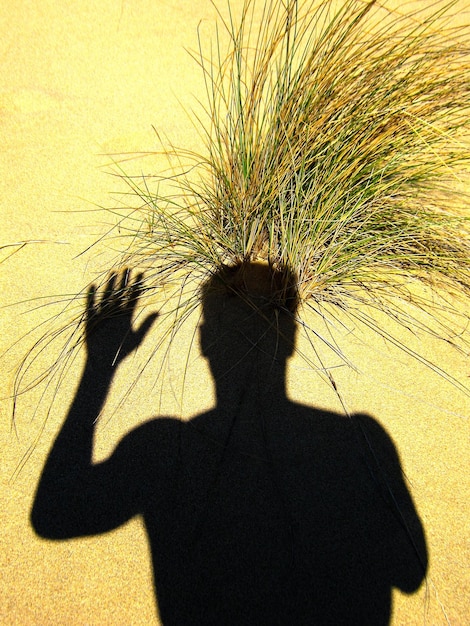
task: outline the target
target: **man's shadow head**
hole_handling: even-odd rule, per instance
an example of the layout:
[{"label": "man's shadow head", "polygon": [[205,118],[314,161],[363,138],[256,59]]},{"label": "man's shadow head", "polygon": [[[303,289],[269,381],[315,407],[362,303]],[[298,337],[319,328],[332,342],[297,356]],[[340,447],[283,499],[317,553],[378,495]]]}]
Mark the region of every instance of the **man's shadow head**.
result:
[{"label": "man's shadow head", "polygon": [[244,261],[232,266],[223,266],[206,281],[202,288],[202,300],[203,318],[200,327],[200,338],[202,353],[208,360],[217,386],[226,386],[235,380],[242,385],[254,377],[264,380],[266,385],[278,378],[275,373],[284,376],[286,362],[295,349],[297,325],[296,315],[299,304],[297,275],[287,267],[279,267],[263,262]]}]

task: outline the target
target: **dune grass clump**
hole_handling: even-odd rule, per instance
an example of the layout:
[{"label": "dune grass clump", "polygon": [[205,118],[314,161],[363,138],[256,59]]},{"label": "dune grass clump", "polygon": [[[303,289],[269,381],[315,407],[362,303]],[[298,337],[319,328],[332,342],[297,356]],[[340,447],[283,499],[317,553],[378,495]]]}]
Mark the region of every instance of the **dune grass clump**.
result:
[{"label": "dune grass clump", "polygon": [[179,297],[171,331],[198,302],[197,285],[224,265],[240,267],[255,260],[268,263],[273,269],[287,267],[297,275],[300,302],[313,308],[329,303],[357,313],[359,320],[373,326],[373,318],[366,313],[367,307],[379,308],[407,325],[414,323],[407,314],[404,320],[400,302],[406,300],[429,312],[432,320],[439,320],[438,305],[409,286],[417,282],[450,294],[469,294],[470,239],[465,187],[470,159],[467,137],[470,108],[470,51],[468,30],[451,20],[458,3],[438,1],[423,9],[423,3],[407,3],[394,11],[388,2],[353,0],[262,2],[246,0],[237,19],[230,4],[217,38],[207,50],[201,42],[196,59],[202,68],[208,102],[197,123],[206,149],[201,155],[178,150],[167,153],[175,159],[174,193],[162,195],[149,189],[148,180],[126,179],[142,204],[124,222],[133,240],[123,263],[145,269],[149,288],[173,285]]},{"label": "dune grass clump", "polygon": [[[394,3],[375,0],[243,1],[239,16],[229,1],[211,45],[199,38],[199,51],[194,54],[205,82],[207,101],[195,119],[203,147],[200,153],[170,148],[166,152],[173,171],[169,176],[135,177],[121,173],[136,203],[119,222],[119,237],[125,237],[121,265],[145,272],[145,294],[164,293],[165,299],[159,323],[169,322],[154,350],[168,341],[200,303],[201,285],[224,267],[240,269],[256,261],[270,266],[276,276],[296,276],[297,285],[284,285],[278,293],[296,293],[301,306],[317,312],[323,321],[336,306],[410,353],[408,347],[374,320],[377,308],[406,327],[428,331],[458,346],[460,341],[447,318],[452,312],[452,298],[470,294],[470,245],[466,185],[469,167],[468,121],[470,114],[470,31],[454,19],[461,3],[452,1]],[[66,348],[61,350],[58,363],[80,343],[75,318]],[[310,326],[315,336],[341,355],[341,350]],[[24,365],[18,376],[17,392],[23,383],[30,364]],[[276,304],[293,314],[287,300]],[[450,297],[449,304],[434,297],[434,293]]]}]

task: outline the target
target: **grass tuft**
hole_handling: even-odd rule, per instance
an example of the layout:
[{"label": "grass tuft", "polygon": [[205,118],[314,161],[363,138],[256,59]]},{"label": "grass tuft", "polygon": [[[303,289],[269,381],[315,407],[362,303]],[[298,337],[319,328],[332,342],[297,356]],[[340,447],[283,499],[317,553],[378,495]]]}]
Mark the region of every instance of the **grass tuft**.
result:
[{"label": "grass tuft", "polygon": [[452,21],[457,2],[439,1],[424,9],[420,3],[408,3],[402,11],[387,8],[387,2],[351,0],[265,2],[245,1],[241,15],[235,19],[229,2],[225,19],[219,11],[222,29],[207,50],[201,40],[196,58],[205,80],[207,104],[197,123],[205,149],[201,155],[173,149],[168,154],[175,166],[172,182],[176,187],[175,193],[162,195],[149,189],[148,180],[125,179],[142,204],[125,223],[132,241],[122,263],[145,270],[149,288],[173,285],[179,294],[182,282],[191,289],[177,304],[182,317],[199,302],[197,286],[223,266],[238,266],[262,260],[274,269],[289,268],[298,278],[297,290],[302,304],[312,307],[327,303],[352,311],[361,304],[367,322],[374,324],[363,307],[379,308],[406,325],[419,323],[401,314],[403,300],[428,311],[433,320],[440,315],[436,301],[421,299],[409,285],[417,282],[453,296],[470,292],[470,246],[466,186],[469,165],[468,124],[470,109],[470,54],[468,30]]},{"label": "grass tuft", "polygon": [[[296,285],[286,285],[279,293],[295,294],[299,301],[299,322],[306,308],[334,324],[335,307],[445,375],[376,321],[377,310],[413,331],[426,331],[460,348],[466,340],[452,327],[453,299],[470,295],[470,252],[468,198],[470,91],[469,28],[456,22],[457,1],[438,0],[424,8],[422,2],[408,2],[395,11],[386,0],[349,0],[265,1],[245,0],[237,17],[230,3],[219,9],[219,28],[210,46],[199,37],[199,49],[193,55],[202,72],[207,97],[201,113],[194,117],[204,148],[199,153],[173,148],[166,150],[171,170],[170,175],[133,177],[118,168],[135,206],[119,222],[120,245],[126,247],[119,264],[145,272],[147,297],[157,292],[166,295],[159,321],[168,323],[155,351],[169,341],[200,304],[201,286],[224,267],[239,268],[241,275],[248,264],[260,262],[272,267],[273,275],[296,275]],[[302,322],[313,343],[320,340],[340,356],[340,347]],[[278,304],[294,314],[287,298]],[[70,351],[76,350],[77,340],[73,330]]]}]

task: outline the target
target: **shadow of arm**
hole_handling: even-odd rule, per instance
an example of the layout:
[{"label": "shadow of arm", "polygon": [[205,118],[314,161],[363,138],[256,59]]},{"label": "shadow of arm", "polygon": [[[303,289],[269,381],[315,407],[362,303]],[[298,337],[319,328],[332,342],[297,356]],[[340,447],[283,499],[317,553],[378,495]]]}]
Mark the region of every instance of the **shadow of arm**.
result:
[{"label": "shadow of arm", "polygon": [[414,593],[425,579],[428,563],[427,549],[424,529],[405,480],[398,453],[390,437],[375,420],[366,415],[355,415],[359,435],[362,439],[368,466],[390,513],[390,527],[397,529],[390,533],[389,562],[393,586],[406,593]]},{"label": "shadow of arm", "polygon": [[135,475],[129,443],[123,441],[108,461],[96,464],[92,462],[94,433],[97,418],[104,403],[112,378],[112,371],[104,369],[95,371],[87,364],[75,397],[63,426],[54,443],[42,472],[31,513],[31,524],[38,535],[51,539],[63,539],[103,532],[120,525],[135,514],[136,497],[130,498],[126,491],[132,491],[132,480],[124,480],[124,476]]},{"label": "shadow of arm", "polygon": [[[61,432],[54,445],[41,477],[31,513],[31,523],[36,533],[42,537],[55,540],[61,540],[104,533],[120,526],[136,515],[143,513],[150,507],[157,508],[172,482],[176,457],[174,448],[176,427],[180,424],[174,420],[160,418],[149,421],[124,437],[109,458],[99,463],[65,464],[65,458],[72,447],[77,448],[77,440],[72,437],[68,442],[65,437],[73,433]],[[75,462],[78,456],[73,452]]]},{"label": "shadow of arm", "polygon": [[98,296],[96,286],[91,286],[88,292],[85,316],[85,341],[87,352],[86,364],[80,383],[64,424],[55,441],[46,462],[37,490],[31,514],[31,524],[39,535],[53,539],[62,539],[104,532],[120,525],[140,511],[142,479],[139,470],[141,466],[131,438],[124,439],[111,458],[102,463],[94,464],[92,460],[95,426],[106,399],[116,369],[120,362],[139,347],[157,316],[156,312],[149,315],[136,330],[132,325],[132,319],[142,286],[142,274],[132,281],[129,271],[124,270],[121,275],[111,274],[102,295]]}]

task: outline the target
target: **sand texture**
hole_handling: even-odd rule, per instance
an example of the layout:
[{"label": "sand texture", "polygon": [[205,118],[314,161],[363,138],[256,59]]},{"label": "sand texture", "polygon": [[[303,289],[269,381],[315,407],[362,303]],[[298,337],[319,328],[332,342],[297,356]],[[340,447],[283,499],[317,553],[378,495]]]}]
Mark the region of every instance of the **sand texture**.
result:
[{"label": "sand texture", "polygon": [[[201,72],[184,48],[197,49],[197,26],[203,35],[211,32],[215,11],[207,0],[114,0],[71,2],[17,0],[0,4],[0,123],[2,143],[0,154],[0,247],[30,241],[36,242],[0,249],[1,398],[0,411],[1,470],[0,541],[0,625],[86,626],[158,624],[150,551],[140,517],[106,534],[62,541],[44,540],[35,534],[29,518],[35,491],[49,450],[71,402],[83,364],[82,352],[71,362],[58,391],[37,386],[19,399],[14,428],[11,420],[14,371],[23,355],[41,333],[41,324],[61,309],[59,305],[45,307],[51,296],[74,295],[109,266],[118,245],[98,244],[90,253],[80,253],[105,232],[111,219],[96,208],[113,205],[120,182],[106,173],[110,154],[158,150],[154,125],[176,145],[198,148],[198,136],[187,113],[197,98],[205,98]],[[343,333],[344,348],[359,370],[339,368],[335,376],[349,410],[371,415],[393,441],[426,537],[429,562],[427,580],[416,593],[393,592],[392,625],[470,624],[470,563],[469,398],[444,379],[369,333],[356,337]],[[159,327],[155,325],[137,357],[125,363],[117,376],[96,434],[95,460],[107,458],[123,434],[154,415],[177,415],[187,420],[213,406],[215,389],[205,360],[194,355],[187,364],[186,357],[196,327],[193,321],[177,340],[165,373],[164,393],[154,386],[155,372],[145,371],[125,405],[119,405],[120,395],[145,359]],[[342,409],[333,391],[296,356],[289,364],[288,392],[293,401],[337,413]],[[470,384],[468,355],[458,353],[440,341],[403,333],[403,339],[422,351],[463,384]],[[132,163],[133,170],[148,174],[166,163],[158,155]],[[45,350],[36,365],[38,373],[48,365],[59,343]],[[53,393],[57,397],[47,421],[46,411]],[[185,395],[181,396],[181,380],[186,369]]]}]

